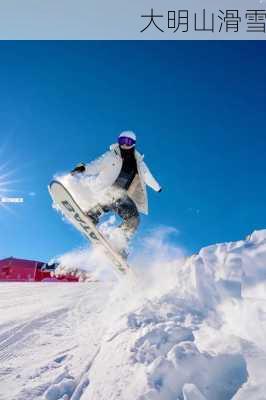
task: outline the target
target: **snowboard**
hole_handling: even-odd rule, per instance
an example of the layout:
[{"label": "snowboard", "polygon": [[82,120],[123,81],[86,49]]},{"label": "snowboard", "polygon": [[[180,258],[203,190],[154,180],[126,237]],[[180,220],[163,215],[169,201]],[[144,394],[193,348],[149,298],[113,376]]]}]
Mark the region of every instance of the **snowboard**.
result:
[{"label": "snowboard", "polygon": [[130,269],[126,260],[116,251],[105,237],[100,232],[89,217],[82,211],[70,193],[61,182],[54,180],[49,184],[49,192],[55,204],[70,223],[76,227],[86,238],[90,240],[93,245],[100,245],[110,260],[115,270],[120,276],[126,274]]}]

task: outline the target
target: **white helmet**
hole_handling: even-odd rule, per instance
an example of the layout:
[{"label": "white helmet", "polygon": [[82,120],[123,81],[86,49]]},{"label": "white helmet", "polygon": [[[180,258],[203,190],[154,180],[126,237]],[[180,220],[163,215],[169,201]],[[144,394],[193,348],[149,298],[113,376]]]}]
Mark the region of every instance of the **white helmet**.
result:
[{"label": "white helmet", "polygon": [[135,146],[136,140],[136,136],[134,132],[132,131],[124,131],[122,132],[121,132],[118,138],[118,141],[119,145],[125,145],[129,148],[131,148]]}]

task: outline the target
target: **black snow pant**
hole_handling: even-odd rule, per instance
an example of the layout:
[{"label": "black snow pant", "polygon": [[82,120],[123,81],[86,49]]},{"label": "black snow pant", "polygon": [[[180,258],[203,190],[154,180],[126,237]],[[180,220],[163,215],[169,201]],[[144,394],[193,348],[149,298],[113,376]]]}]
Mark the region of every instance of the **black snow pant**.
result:
[{"label": "black snow pant", "polygon": [[101,209],[100,211],[98,207],[96,207],[95,212],[93,209],[87,214],[92,218],[96,225],[99,221],[99,218],[102,213],[113,212],[120,216],[124,220],[118,228],[121,228],[125,234],[128,240],[132,237],[137,229],[140,222],[140,218],[138,210],[136,205],[132,199],[125,192],[122,196],[111,200],[110,202],[100,205]]},{"label": "black snow pant", "polygon": [[102,205],[103,212],[113,212],[119,215],[123,220],[122,224],[119,227],[123,230],[129,240],[132,237],[138,227],[140,220],[139,214],[136,205],[132,199],[128,195],[124,195],[124,196],[115,200],[109,204]]}]

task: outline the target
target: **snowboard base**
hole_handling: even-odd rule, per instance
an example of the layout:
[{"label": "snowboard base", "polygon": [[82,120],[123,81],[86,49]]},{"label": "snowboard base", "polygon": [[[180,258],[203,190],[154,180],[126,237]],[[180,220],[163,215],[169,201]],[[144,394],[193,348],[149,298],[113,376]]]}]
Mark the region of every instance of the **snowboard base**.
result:
[{"label": "snowboard base", "polygon": [[61,182],[54,180],[49,184],[49,192],[55,204],[66,218],[70,222],[88,239],[95,245],[99,245],[102,246],[105,253],[111,261],[116,273],[120,275],[125,275],[130,269],[126,260],[118,253],[113,248],[106,238],[102,235],[92,221],[80,208],[72,196],[69,192],[64,186]]}]

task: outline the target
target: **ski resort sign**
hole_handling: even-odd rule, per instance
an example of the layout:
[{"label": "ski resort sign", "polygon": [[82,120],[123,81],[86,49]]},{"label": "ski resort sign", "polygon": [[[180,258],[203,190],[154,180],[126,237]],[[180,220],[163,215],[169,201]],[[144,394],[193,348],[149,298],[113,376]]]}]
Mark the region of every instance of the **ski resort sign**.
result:
[{"label": "ski resort sign", "polygon": [[13,203],[22,203],[24,202],[24,198],[22,197],[0,197],[0,204]]}]

